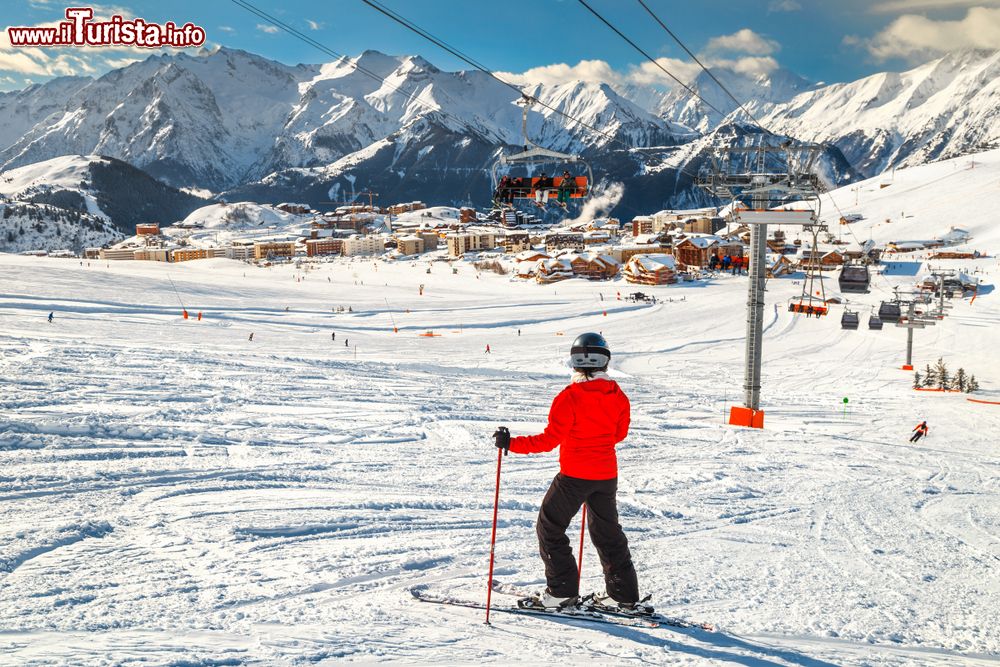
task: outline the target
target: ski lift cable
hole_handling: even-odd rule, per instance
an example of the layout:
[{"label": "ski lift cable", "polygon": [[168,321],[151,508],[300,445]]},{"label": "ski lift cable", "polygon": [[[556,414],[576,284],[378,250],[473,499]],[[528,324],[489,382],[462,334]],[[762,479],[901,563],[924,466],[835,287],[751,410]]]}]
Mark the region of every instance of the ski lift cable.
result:
[{"label": "ski lift cable", "polygon": [[696,91],[687,85],[676,76],[668,70],[657,60],[639,46],[588,4],[585,0],[578,0],[578,2],[609,28],[618,35],[640,53],[648,60],[666,74],[689,93],[698,99],[712,110],[724,117],[726,114],[721,111],[705,99]]},{"label": "ski lift cable", "polygon": [[[416,25],[410,20],[388,8],[377,0],[361,0],[366,4],[396,22],[455,56],[475,68],[515,91],[526,101],[537,104],[607,139],[611,142],[622,146],[628,153],[635,148],[611,134],[595,127],[575,116],[550,105],[539,99],[526,94],[520,87],[500,77],[493,71],[458,49],[450,46],[444,41]],[[675,170],[694,179],[698,179],[698,175],[678,166]]]},{"label": "ski lift cable", "polygon": [[[330,56],[343,60],[356,70],[394,91],[406,96],[408,102],[414,102],[445,117],[450,118],[460,125],[467,125],[467,121],[421,99],[416,90],[409,92],[397,86],[388,83],[386,79],[362,66],[350,61],[348,57],[330,48],[256,6],[249,0],[230,0],[235,4],[300,40]],[[623,141],[586,123],[578,118],[552,107],[537,99],[531,98],[535,102],[622,146],[629,152],[633,148]],[[483,71],[503,84],[515,90],[523,97],[528,97],[520,88],[502,79],[487,68],[481,67]],[[679,166],[677,171],[696,179],[697,175]],[[474,67],[481,69],[473,61],[457,55]],[[385,14],[409,28],[404,19],[397,19]],[[430,36],[420,35],[436,43],[440,41]],[[635,208],[625,207],[639,213]]]},{"label": "ski lift cable", "polygon": [[291,35],[330,56],[343,60],[357,71],[378,82],[389,89],[406,96],[407,102],[414,102],[445,117],[452,119],[461,125],[468,125],[467,121],[432,104],[421,99],[418,90],[408,91],[387,82],[386,77],[382,77],[368,69],[353,62],[346,56],[326,46],[286,23],[255,6],[248,0],[230,0],[235,4],[243,8]]},{"label": "ski lift cable", "polygon": [[381,4],[376,0],[361,0],[367,5],[406,28],[433,43],[444,50],[516,92],[522,97],[574,122],[596,134],[600,135],[612,142],[620,144],[630,151],[633,147],[611,134],[597,128],[576,117],[527,94],[518,86],[501,78],[494,72],[456,48],[451,47],[437,37],[413,24],[413,22]]},{"label": "ski lift cable", "polygon": [[750,111],[746,108],[745,104],[739,101],[735,96],[685,44],[650,8],[643,0],[636,0],[639,4],[664,30],[720,88],[724,92],[731,98],[738,108],[742,110],[753,123],[762,130],[769,134],[775,134],[765,127],[764,127]]}]

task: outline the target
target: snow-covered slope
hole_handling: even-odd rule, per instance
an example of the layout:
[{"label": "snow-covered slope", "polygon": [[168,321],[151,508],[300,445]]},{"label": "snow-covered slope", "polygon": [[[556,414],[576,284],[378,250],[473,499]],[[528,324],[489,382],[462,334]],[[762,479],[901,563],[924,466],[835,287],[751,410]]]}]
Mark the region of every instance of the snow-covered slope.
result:
[{"label": "snow-covered slope", "polygon": [[790,101],[770,108],[760,120],[771,129],[806,140],[834,143],[860,172],[875,175],[892,166],[911,166],[934,160],[969,154],[1000,146],[1000,51],[965,51],[948,55],[903,73],[880,73],[851,83],[831,85],[799,95]]},{"label": "snow-covered slope", "polygon": [[0,252],[47,251],[67,250],[76,253],[87,247],[99,247],[121,240],[125,235],[105,218],[53,205],[27,202],[0,202]]},{"label": "snow-covered slope", "polygon": [[[991,254],[1000,251],[1000,227],[997,223],[997,211],[1000,199],[1000,149],[973,155],[902,169],[835,190],[822,196],[822,213],[832,232],[840,234],[846,240],[874,240],[880,244],[896,241],[938,238],[954,226],[968,231],[973,236],[967,247]],[[859,213],[864,218],[849,225],[838,225],[842,213],[846,216]]]},{"label": "snow-covered slope", "polygon": [[11,201],[42,203],[75,213],[86,213],[90,218],[82,218],[89,226],[94,224],[91,218],[103,219],[123,233],[132,233],[135,224],[147,222],[171,223],[184,217],[194,209],[204,204],[206,200],[163,184],[142,171],[123,161],[100,156],[67,155],[0,172],[0,194]]},{"label": "snow-covered slope", "polygon": [[[705,283],[640,288],[659,302],[647,305],[616,300],[634,286],[573,280],[545,287],[457,265],[343,259],[297,272],[293,265],[258,268],[223,259],[181,263],[121,262],[97,265],[0,255],[0,661],[13,664],[332,665],[343,661],[436,664],[592,664],[844,666],[995,665],[1000,646],[998,432],[1000,406],[971,403],[962,395],[911,391],[911,374],[898,370],[907,343],[904,329],[843,331],[836,316],[820,320],[791,315],[783,305],[802,289],[791,278],[768,281],[761,431],[727,427],[723,416],[740,394],[746,277],[722,276]],[[612,373],[632,402],[630,434],[617,448],[619,510],[643,591],[665,613],[713,622],[718,631],[593,626],[579,621],[525,618],[494,613],[488,628],[480,611],[421,604],[409,595],[412,588],[484,602],[497,458],[490,434],[503,423],[518,435],[541,432],[553,397],[570,381],[565,357],[575,334],[600,329],[613,346]],[[541,499],[558,466],[558,453],[503,457],[495,577],[509,588],[539,590],[545,585],[534,529]],[[974,303],[960,298],[948,318],[915,334],[918,366],[938,359],[977,375],[986,400],[999,401],[998,292],[982,290]],[[583,555],[582,590],[604,590],[600,562],[588,537]],[[926,418],[930,437],[910,445],[910,428]],[[991,202],[954,200],[958,216]],[[991,283],[1000,272],[994,258],[979,262]],[[575,551],[581,523],[575,518],[569,529]],[[512,604],[513,596],[495,592],[493,604]],[[913,277],[889,274],[885,279],[904,286]],[[860,295],[866,309],[883,295]],[[205,317],[181,319],[182,306]]]},{"label": "snow-covered slope", "polygon": [[57,192],[68,192],[78,194],[82,202],[83,212],[109,219],[107,214],[101,210],[92,191],[86,184],[90,177],[91,164],[106,162],[98,156],[67,155],[22,167],[0,172],[0,193],[10,199],[29,201]]}]

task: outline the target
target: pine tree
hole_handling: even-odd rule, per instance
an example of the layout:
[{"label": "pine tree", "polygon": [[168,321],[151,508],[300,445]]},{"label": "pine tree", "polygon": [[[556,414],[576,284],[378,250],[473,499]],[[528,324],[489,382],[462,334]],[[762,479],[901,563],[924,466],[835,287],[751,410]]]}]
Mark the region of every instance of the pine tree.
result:
[{"label": "pine tree", "polygon": [[937,386],[937,376],[935,373],[935,369],[930,366],[928,363],[925,368],[924,378],[923,382],[923,386],[929,388],[933,388]]},{"label": "pine tree", "polygon": [[967,389],[967,393],[973,393],[979,390],[979,386],[977,381],[974,375],[969,378]]},{"label": "pine tree", "polygon": [[960,392],[965,392],[968,385],[968,378],[963,368],[959,368],[953,380],[952,387]]},{"label": "pine tree", "polygon": [[914,389],[918,389],[922,387],[921,381],[922,379],[920,372],[916,371],[914,375],[913,386]]},{"label": "pine tree", "polygon": [[946,365],[943,361],[943,358],[939,358],[934,369],[935,371],[937,382],[937,388],[944,390],[949,389],[950,377]]}]

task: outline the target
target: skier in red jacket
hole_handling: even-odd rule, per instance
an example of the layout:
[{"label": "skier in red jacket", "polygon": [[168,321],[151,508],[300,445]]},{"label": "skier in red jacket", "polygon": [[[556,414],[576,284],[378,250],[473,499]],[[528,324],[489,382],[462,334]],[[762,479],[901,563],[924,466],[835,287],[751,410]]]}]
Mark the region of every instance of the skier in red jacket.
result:
[{"label": "skier in red jacket", "polygon": [[520,454],[542,453],[560,446],[560,471],[553,480],[541,504],[536,529],[548,587],[537,599],[538,605],[547,608],[574,606],[579,596],[579,574],[566,531],[571,520],[586,502],[589,532],[602,564],[608,596],[624,610],[635,610],[639,597],[637,578],[626,538],[619,522],[616,499],[617,483],[617,464],[615,445],[627,436],[630,420],[630,403],[623,391],[606,373],[610,355],[609,346],[603,337],[595,333],[586,333],[576,338],[571,349],[571,364],[574,370],[573,381],[553,400],[546,429],[539,435],[511,437],[504,426],[494,434],[496,447]]}]

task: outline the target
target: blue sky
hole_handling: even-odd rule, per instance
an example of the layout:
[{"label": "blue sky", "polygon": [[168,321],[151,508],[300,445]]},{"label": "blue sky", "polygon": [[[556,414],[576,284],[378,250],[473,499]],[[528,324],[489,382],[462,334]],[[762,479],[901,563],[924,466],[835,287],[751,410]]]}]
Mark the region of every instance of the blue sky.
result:
[{"label": "blue sky", "polygon": [[[666,24],[707,61],[763,72],[782,65],[814,81],[847,81],[885,69],[900,70],[945,51],[968,47],[1000,48],[1000,0],[700,0],[646,0]],[[660,83],[640,56],[574,0],[507,0],[487,3],[474,0],[382,0],[392,8],[498,71],[517,73],[533,70],[538,78],[572,75],[584,78],[632,77],[637,83]],[[369,48],[395,54],[418,53],[443,69],[464,69],[463,63],[402,28],[358,0],[250,0],[257,6],[302,30],[335,51],[352,55]],[[319,51],[282,32],[274,32],[264,21],[228,0],[174,0],[170,3],[122,0],[114,4],[93,5],[99,15],[108,15],[113,8],[125,15],[153,21],[194,22],[206,29],[209,43],[244,49],[287,63],[318,62],[328,59]],[[0,90],[10,90],[60,74],[98,74],[146,54],[133,49],[109,48],[41,50],[11,48],[4,31],[0,45]],[[602,14],[681,77],[694,71],[685,55],[633,0],[587,0]],[[6,25],[36,25],[61,19],[65,5],[51,0],[29,0],[4,8]],[[563,63],[573,69],[552,67]]]}]

